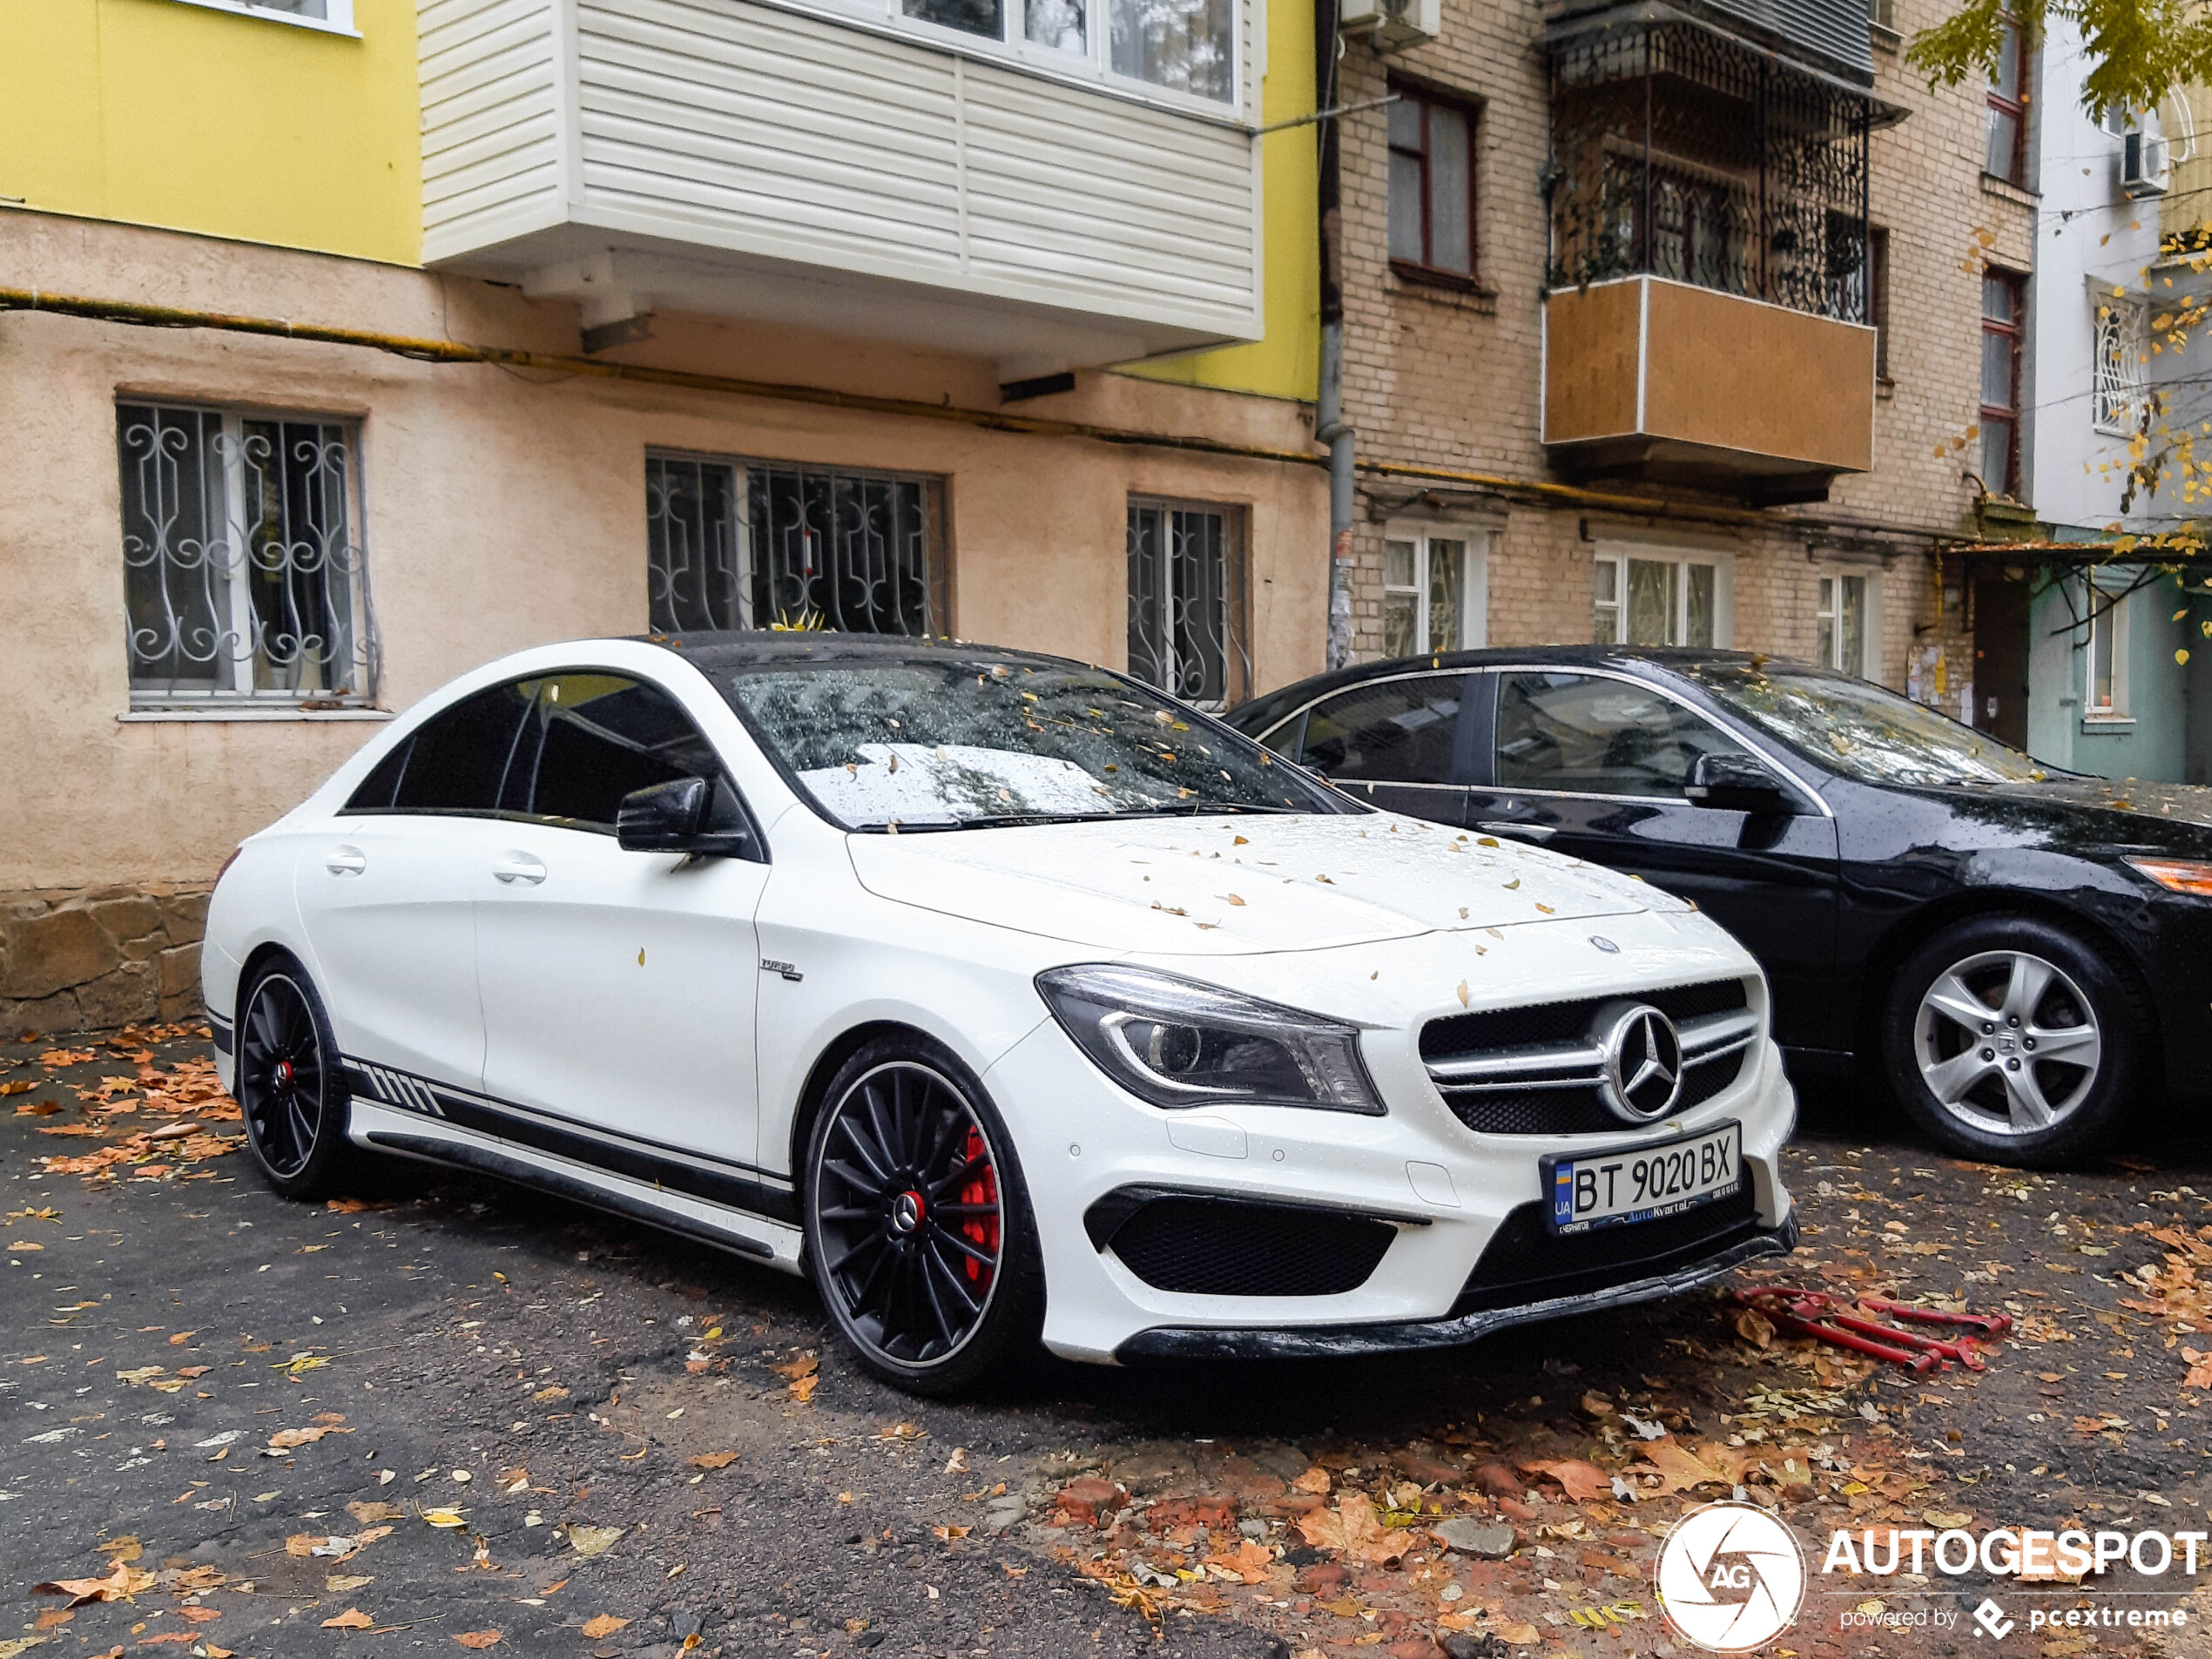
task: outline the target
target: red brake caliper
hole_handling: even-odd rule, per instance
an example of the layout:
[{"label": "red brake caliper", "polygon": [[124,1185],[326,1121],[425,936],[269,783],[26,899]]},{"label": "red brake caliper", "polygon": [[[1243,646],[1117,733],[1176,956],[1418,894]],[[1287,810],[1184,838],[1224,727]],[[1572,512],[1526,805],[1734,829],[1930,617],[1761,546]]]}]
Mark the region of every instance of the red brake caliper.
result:
[{"label": "red brake caliper", "polygon": [[[989,1204],[995,1209],[999,1200],[995,1169],[986,1163],[974,1177],[960,1190],[959,1199],[964,1204]],[[962,1222],[961,1231],[969,1239],[995,1258],[1000,1247],[1000,1222],[995,1213],[988,1217],[972,1217]],[[988,1150],[978,1130],[971,1125],[964,1150],[964,1161],[973,1162],[987,1157]],[[971,1281],[985,1284],[991,1271],[972,1258],[965,1260],[965,1270]]]}]

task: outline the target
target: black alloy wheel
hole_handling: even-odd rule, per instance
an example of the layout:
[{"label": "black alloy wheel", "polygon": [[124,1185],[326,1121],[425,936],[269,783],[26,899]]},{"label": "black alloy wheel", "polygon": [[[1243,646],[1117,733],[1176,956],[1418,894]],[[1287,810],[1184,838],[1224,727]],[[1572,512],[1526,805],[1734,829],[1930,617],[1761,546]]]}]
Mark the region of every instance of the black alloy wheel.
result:
[{"label": "black alloy wheel", "polygon": [[239,1007],[236,1090],[250,1150],[266,1180],[282,1196],[296,1198],[317,1197],[331,1187],[346,1158],[349,1097],[335,1062],[335,1047],[319,998],[297,963],[287,958],[271,962],[257,974]]},{"label": "black alloy wheel", "polygon": [[1956,923],[1933,936],[1904,965],[1892,990],[1883,1042],[1892,1082],[1905,1106],[1932,1139],[1965,1157],[2027,1167],[2056,1167],[2109,1147],[2145,1075],[2150,1024],[2142,1000],[2102,954],[2060,927],[2029,915],[1990,915]]},{"label": "black alloy wheel", "polygon": [[817,1285],[845,1338],[868,1367],[898,1386],[934,1394],[960,1392],[1033,1345],[1041,1323],[1042,1272],[1019,1175],[1005,1130],[981,1091],[955,1064],[915,1043],[869,1044],[833,1078],[809,1143],[805,1213],[809,1258]]}]

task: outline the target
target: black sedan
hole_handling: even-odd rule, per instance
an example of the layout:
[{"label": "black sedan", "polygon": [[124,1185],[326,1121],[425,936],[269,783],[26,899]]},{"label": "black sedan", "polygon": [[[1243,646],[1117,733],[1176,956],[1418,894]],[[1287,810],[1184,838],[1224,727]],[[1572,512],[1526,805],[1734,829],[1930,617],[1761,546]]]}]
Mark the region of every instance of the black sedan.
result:
[{"label": "black sedan", "polygon": [[1732,651],[1587,647],[1476,651],[1359,666],[1300,682],[1233,711],[1229,721],[1363,801],[1487,834],[1518,838],[1636,874],[1693,900],[1739,936],[1764,965],[1774,996],[1776,1034],[1800,1075],[1878,1060],[1912,1115],[1936,1141],[1964,1155],[2031,1166],[2056,1166],[2104,1145],[2135,1103],[2209,1084],[2201,1042],[2212,1012],[2212,789],[2125,783],[2059,772],[1883,687],[1818,667]]}]

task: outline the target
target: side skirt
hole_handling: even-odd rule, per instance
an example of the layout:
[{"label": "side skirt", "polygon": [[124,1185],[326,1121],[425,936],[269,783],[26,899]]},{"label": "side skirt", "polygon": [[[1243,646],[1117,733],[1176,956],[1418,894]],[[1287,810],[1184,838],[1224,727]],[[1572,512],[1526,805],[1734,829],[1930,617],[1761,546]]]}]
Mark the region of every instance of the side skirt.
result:
[{"label": "side skirt", "polygon": [[359,1093],[353,1099],[350,1138],[369,1149],[458,1167],[493,1176],[746,1256],[793,1274],[800,1273],[801,1230],[690,1193],[678,1191],[420,1113],[395,1109]]}]

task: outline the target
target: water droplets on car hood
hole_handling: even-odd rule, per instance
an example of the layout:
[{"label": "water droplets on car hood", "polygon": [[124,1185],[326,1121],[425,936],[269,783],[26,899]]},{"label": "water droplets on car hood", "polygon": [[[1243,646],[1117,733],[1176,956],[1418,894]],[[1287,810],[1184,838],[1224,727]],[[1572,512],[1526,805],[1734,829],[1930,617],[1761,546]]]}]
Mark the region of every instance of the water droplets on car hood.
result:
[{"label": "water droplets on car hood", "polygon": [[1390,816],[1224,815],[1191,819],[1143,819],[903,835],[853,835],[847,842],[861,886],[880,897],[1011,928],[1110,949],[1213,954],[1333,948],[1446,929],[1478,929],[1687,907],[1622,875],[1534,848]]}]

